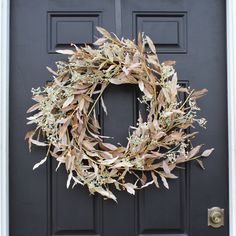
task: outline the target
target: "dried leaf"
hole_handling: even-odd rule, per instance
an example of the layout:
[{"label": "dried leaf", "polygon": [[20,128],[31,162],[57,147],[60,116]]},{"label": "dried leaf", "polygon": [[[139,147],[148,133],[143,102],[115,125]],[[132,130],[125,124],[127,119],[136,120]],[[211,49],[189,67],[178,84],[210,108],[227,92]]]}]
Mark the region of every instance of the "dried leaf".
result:
[{"label": "dried leaf", "polygon": [[101,153],[100,151],[100,156],[103,156],[101,157],[108,159],[106,158],[111,159],[113,158],[113,155],[110,153],[106,151],[102,151]]},{"label": "dried leaf", "polygon": [[34,170],[40,166],[41,165],[45,163],[47,159],[47,156],[39,162],[33,166],[33,170]]},{"label": "dried leaf", "polygon": [[167,181],[165,177],[161,175],[161,179],[162,181],[164,186],[168,189],[169,189],[169,186]]},{"label": "dried leaf", "polygon": [[148,187],[148,186],[153,184],[154,182],[154,180],[153,180],[149,182],[148,182],[142,186],[140,187],[143,188]]},{"label": "dried leaf", "polygon": [[97,45],[99,46],[104,44],[107,40],[107,38],[99,38],[92,44]]},{"label": "dried leaf", "polygon": [[123,80],[116,78],[118,79],[113,78],[109,79],[109,80],[111,84],[119,85],[124,83],[124,81],[121,81]]},{"label": "dried leaf", "polygon": [[198,154],[202,146],[203,145],[199,145],[197,146],[190,151],[188,155],[188,157],[189,159],[193,157],[197,154]]},{"label": "dried leaf", "polygon": [[156,48],[153,42],[150,38],[151,37],[146,36],[147,42],[149,46],[149,47],[154,54],[156,54]]},{"label": "dried leaf", "polygon": [[141,79],[138,83],[138,85],[141,91],[143,92],[144,90],[144,84],[142,80]]},{"label": "dried leaf", "polygon": [[78,106],[80,111],[82,111],[84,107],[85,103],[85,100],[86,99],[82,98],[79,103]]},{"label": "dried leaf", "polygon": [[140,180],[143,186],[144,184],[145,186],[145,184],[147,181],[147,177],[144,173],[143,171],[142,176]]},{"label": "dried leaf", "polygon": [[69,55],[73,55],[75,52],[71,50],[56,50],[57,53]]},{"label": "dried leaf", "polygon": [[63,104],[62,108],[66,108],[68,106],[72,103],[74,99],[74,95],[73,95],[69,97],[68,97],[64,103]]},{"label": "dried leaf", "polygon": [[105,165],[110,165],[114,163],[119,157],[115,157],[115,158],[103,160],[100,160],[100,164]]},{"label": "dried leaf", "polygon": [[176,64],[176,61],[170,60],[166,60],[168,61],[164,61],[163,64],[166,65],[171,66]]},{"label": "dried leaf", "polygon": [[107,189],[106,190],[104,189],[100,186],[101,187],[95,187],[94,189],[103,196],[114,200],[114,201],[118,201],[117,200],[113,193]]},{"label": "dried leaf", "polygon": [[151,171],[151,175],[154,182],[157,188],[159,188],[160,187],[158,182],[157,177],[155,173],[156,172]]},{"label": "dried leaf", "polygon": [[196,161],[197,161],[200,167],[204,170],[205,170],[205,168],[202,161],[197,159]]},{"label": "dried leaf", "polygon": [[177,176],[171,173],[163,173],[162,171],[161,175],[162,175],[166,178],[175,179],[179,178]]},{"label": "dried leaf", "polygon": [[71,180],[73,176],[72,171],[71,171],[68,176],[67,181],[66,187],[69,188]]},{"label": "dried leaf", "polygon": [[108,114],[107,109],[106,107],[103,99],[101,95],[101,104],[104,111],[106,115]]},{"label": "dried leaf", "polygon": [[41,142],[37,140],[31,139],[31,142],[36,145],[39,146],[48,146],[48,144],[43,142]]},{"label": "dried leaf", "polygon": [[74,183],[72,187],[72,188],[77,184],[83,185],[84,187],[84,184],[80,181],[79,180],[79,179],[73,176],[72,177],[74,181]]},{"label": "dried leaf", "polygon": [[37,104],[35,104],[28,109],[27,112],[28,113],[30,113],[38,109],[40,105],[38,102]]},{"label": "dried leaf", "polygon": [[206,157],[210,155],[214,150],[214,148],[210,148],[212,149],[205,150],[201,155],[201,156]]},{"label": "dried leaf", "polygon": [[118,148],[114,145],[110,143],[101,143],[100,146],[103,150],[109,150],[113,151],[117,149]]},{"label": "dried leaf", "polygon": [[170,174],[170,170],[168,165],[165,160],[164,162],[163,160],[163,162],[162,166],[164,171],[166,174]]},{"label": "dried leaf", "polygon": [[207,95],[205,94],[209,91],[206,89],[201,89],[203,90],[194,91],[192,94],[190,99],[194,100],[197,99],[201,98],[202,96]]},{"label": "dried leaf", "polygon": [[131,183],[127,183],[123,185],[126,189],[128,193],[133,194],[131,195],[135,195],[135,192],[136,186]]},{"label": "dried leaf", "polygon": [[60,139],[65,135],[67,128],[70,123],[70,122],[69,118],[60,128],[59,131],[60,129],[59,133],[59,137]]},{"label": "dried leaf", "polygon": [[110,33],[103,28],[101,27],[96,27],[97,30],[104,36],[106,37],[104,38],[111,38],[111,37]]},{"label": "dried leaf", "polygon": [[58,73],[53,70],[49,67],[48,66],[46,67],[49,72],[56,76],[58,76]]}]

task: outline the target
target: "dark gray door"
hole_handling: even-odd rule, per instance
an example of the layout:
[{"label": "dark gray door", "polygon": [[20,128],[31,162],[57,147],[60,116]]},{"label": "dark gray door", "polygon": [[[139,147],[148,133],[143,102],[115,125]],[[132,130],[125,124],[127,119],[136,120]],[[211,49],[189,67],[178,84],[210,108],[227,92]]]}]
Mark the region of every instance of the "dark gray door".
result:
[{"label": "dark gray door", "polygon": [[[11,0],[11,32],[10,105],[10,236],[53,236],[57,235],[72,236],[92,235],[109,236],[165,236],[228,236],[228,191],[227,168],[227,124],[225,36],[225,6],[222,0],[174,0]],[[138,31],[143,31],[151,37],[157,46],[161,59],[173,59],[177,61],[177,69],[181,84],[185,83],[195,88],[209,88],[209,95],[200,101],[202,113],[208,120],[208,126],[198,137],[197,143],[206,143],[208,147],[215,147],[214,154],[205,162],[206,170],[202,172],[193,162],[184,170],[178,171],[179,179],[171,181],[169,190],[151,187],[141,191],[134,197],[124,192],[117,193],[119,204],[104,200],[100,197],[90,196],[85,188],[66,189],[66,174],[62,169],[55,173],[55,162],[51,161],[33,172],[31,167],[42,158],[43,151],[35,147],[31,155],[23,138],[27,130],[25,110],[32,104],[30,91],[32,87],[43,86],[50,77],[45,68],[47,64],[53,67],[53,61],[65,58],[55,53],[56,49],[68,47],[71,42],[81,45],[92,42],[97,34],[95,26],[101,26],[122,36],[136,39]],[[137,111],[135,104],[136,90],[131,86],[117,86],[109,89],[105,96],[109,115],[102,118],[103,130],[105,134],[114,136],[117,142],[124,142],[127,135],[127,127],[135,122]],[[225,208],[225,226],[218,229],[207,227],[207,209],[213,206]]]}]

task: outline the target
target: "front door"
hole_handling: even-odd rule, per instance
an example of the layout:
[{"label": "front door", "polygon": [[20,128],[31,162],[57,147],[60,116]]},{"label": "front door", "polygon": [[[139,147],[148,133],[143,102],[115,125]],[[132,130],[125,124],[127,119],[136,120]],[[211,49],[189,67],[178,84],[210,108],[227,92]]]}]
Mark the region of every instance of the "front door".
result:
[{"label": "front door", "polygon": [[[227,128],[226,78],[225,21],[225,2],[218,0],[199,1],[193,0],[83,0],[12,0],[11,4],[10,91],[10,236],[83,236],[87,235],[108,236],[228,236],[228,229]],[[55,172],[56,163],[52,160],[33,172],[31,167],[42,158],[43,151],[36,147],[30,154],[24,136],[28,129],[26,125],[26,110],[32,104],[30,89],[44,85],[50,78],[45,66],[53,67],[54,61],[65,59],[64,55],[57,54],[56,50],[68,47],[72,42],[78,45],[91,44],[97,37],[96,26],[101,26],[124,37],[136,39],[138,32],[144,32],[151,37],[156,45],[161,60],[171,59],[177,61],[176,68],[180,82],[198,89],[206,87],[210,92],[200,103],[202,116],[208,119],[207,129],[199,134],[196,142],[215,148],[214,153],[205,162],[206,171],[202,171],[193,161],[185,170],[178,170],[179,179],[170,181],[170,189],[150,187],[133,196],[125,192],[117,192],[118,204],[108,200],[104,200],[99,196],[90,196],[86,188],[66,189],[66,173],[62,168]],[[129,125],[135,124],[137,111],[136,105],[136,90],[131,86],[116,86],[107,90],[104,97],[109,116],[102,116],[103,133],[114,137],[116,142],[125,143]],[[216,206],[225,209],[224,226],[216,229],[208,226],[207,219],[207,209]]]}]

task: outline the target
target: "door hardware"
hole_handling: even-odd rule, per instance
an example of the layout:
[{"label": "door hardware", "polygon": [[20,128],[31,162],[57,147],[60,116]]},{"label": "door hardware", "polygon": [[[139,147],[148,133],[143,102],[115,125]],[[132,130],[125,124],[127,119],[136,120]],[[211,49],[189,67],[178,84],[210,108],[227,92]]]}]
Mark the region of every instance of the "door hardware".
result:
[{"label": "door hardware", "polygon": [[217,207],[213,207],[209,209],[208,210],[208,226],[210,226],[214,228],[218,228],[222,226],[224,226],[224,209]]}]

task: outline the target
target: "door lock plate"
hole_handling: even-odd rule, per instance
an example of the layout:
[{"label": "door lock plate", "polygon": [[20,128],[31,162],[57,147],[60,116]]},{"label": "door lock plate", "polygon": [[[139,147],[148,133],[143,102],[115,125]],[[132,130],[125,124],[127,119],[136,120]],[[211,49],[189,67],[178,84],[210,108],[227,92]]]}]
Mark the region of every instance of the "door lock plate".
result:
[{"label": "door lock plate", "polygon": [[217,207],[213,207],[209,209],[208,210],[208,226],[210,226],[214,228],[218,228],[222,226],[224,226],[224,209]]}]

